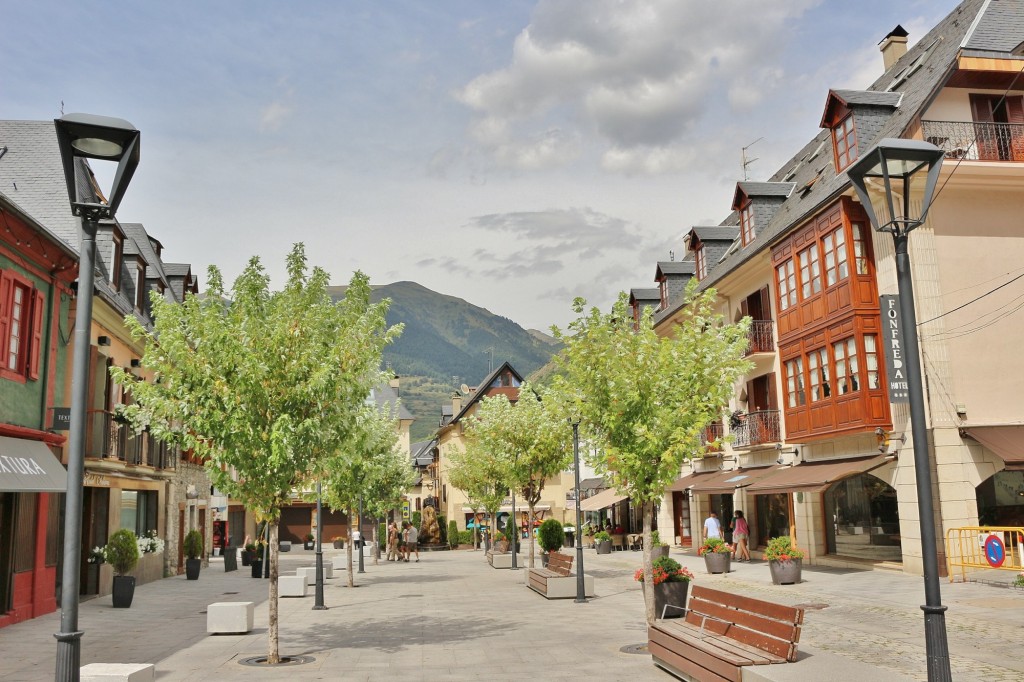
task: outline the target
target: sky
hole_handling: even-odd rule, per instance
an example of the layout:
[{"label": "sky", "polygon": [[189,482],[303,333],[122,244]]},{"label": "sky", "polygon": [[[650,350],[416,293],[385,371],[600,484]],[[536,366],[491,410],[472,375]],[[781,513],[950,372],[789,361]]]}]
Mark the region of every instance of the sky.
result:
[{"label": "sky", "polygon": [[816,134],[829,88],[865,88],[883,73],[878,42],[899,23],[907,29],[911,46],[958,3],[951,0],[780,1],[746,0],[387,0],[171,2],[0,0],[5,35],[0,44],[0,118],[46,120],[77,111],[127,119],[141,131],[141,162],[117,215],[121,221],[142,223],[163,244],[165,261],[192,263],[203,288],[207,266],[216,264],[230,283],[256,255],[279,287],[292,243],[304,242],[311,265],[323,266],[340,285],[361,269],[375,285],[407,280],[468,301],[530,328],[564,327],[573,319],[572,300],[578,296],[603,309],[631,287],[653,287],[657,261],[683,258],[682,235],[695,225],[719,224],[728,214],[736,182],[743,179],[742,148],[748,145],[748,180],[765,180]]}]

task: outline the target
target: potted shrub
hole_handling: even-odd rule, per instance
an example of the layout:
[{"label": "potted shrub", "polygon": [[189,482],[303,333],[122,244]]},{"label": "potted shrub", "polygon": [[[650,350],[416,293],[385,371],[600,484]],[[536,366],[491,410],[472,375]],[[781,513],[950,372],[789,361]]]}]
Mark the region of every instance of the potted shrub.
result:
[{"label": "potted shrub", "polygon": [[701,545],[698,550],[698,554],[704,557],[706,568],[708,573],[727,573],[730,571],[731,553],[731,548],[722,538],[707,538]]},{"label": "potted shrub", "polygon": [[334,549],[344,549],[344,537],[340,536],[335,536],[332,538],[332,542]]},{"label": "potted shrub", "polygon": [[114,571],[112,600],[114,608],[130,608],[133,599],[136,578],[125,574],[132,571],[137,565],[139,558],[138,542],[134,532],[127,529],[120,529],[113,534],[104,550],[105,561],[110,564]]},{"label": "potted shrub", "polygon": [[597,554],[611,554],[611,534],[602,530],[595,533],[594,538]]},{"label": "potted shrub", "polygon": [[260,578],[264,577],[264,561],[265,545],[261,542],[254,544],[253,553],[250,566],[251,566],[251,578]]},{"label": "potted shrub", "polygon": [[773,583],[777,585],[793,584],[801,582],[803,551],[793,546],[791,537],[787,535],[770,539],[764,552],[764,559],[768,561]]},{"label": "potted shrub", "polygon": [[315,549],[315,536],[311,533],[307,533],[304,538],[304,550],[311,550]]},{"label": "potted shrub", "polygon": [[505,528],[504,534],[508,549],[510,551],[518,554],[521,548],[521,541],[517,527],[514,521],[510,519]]},{"label": "potted shrub", "polygon": [[654,529],[651,534],[652,540],[651,539],[652,549],[651,548],[652,556],[652,561],[659,557],[668,557],[670,548],[668,544],[661,541],[659,531]]},{"label": "potted shrub", "polygon": [[541,557],[543,566],[547,566],[550,553],[555,552],[562,547],[565,535],[562,524],[555,519],[548,518],[540,525],[538,533],[538,543],[545,552]]},{"label": "potted shrub", "polygon": [[451,519],[448,523],[448,527],[447,538],[449,545],[452,549],[457,549],[460,543],[460,531],[459,533],[457,522]]},{"label": "potted shrub", "polygon": [[185,564],[186,570],[186,578],[189,580],[197,580],[201,569],[201,558],[203,553],[204,547],[203,537],[198,530],[192,529],[185,535],[183,548],[186,558]]},{"label": "potted shrub", "polygon": [[[689,583],[695,577],[687,568],[680,565],[676,560],[666,556],[661,556],[653,560],[653,585],[655,604],[655,618],[675,618],[684,616]],[[634,579],[640,582],[645,582],[644,570],[640,568],[635,572]],[[677,607],[666,612],[665,605]]]}]

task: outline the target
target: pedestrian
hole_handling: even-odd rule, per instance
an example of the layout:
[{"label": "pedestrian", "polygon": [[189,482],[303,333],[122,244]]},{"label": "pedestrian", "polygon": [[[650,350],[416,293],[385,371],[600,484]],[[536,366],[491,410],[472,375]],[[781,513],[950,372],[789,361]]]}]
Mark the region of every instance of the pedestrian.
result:
[{"label": "pedestrian", "polygon": [[750,562],[750,556],[748,547],[749,527],[742,511],[736,510],[733,525],[733,532],[734,548],[733,557],[742,562]]},{"label": "pedestrian", "polygon": [[418,530],[413,524],[409,525],[407,542],[405,550],[406,556],[405,562],[408,562],[412,552],[416,552],[416,562],[419,562],[418,541]]},{"label": "pedestrian", "polygon": [[401,547],[399,557],[399,561],[403,561],[408,562],[409,558],[409,537],[411,526],[410,522],[403,522],[402,526],[401,543]]},{"label": "pedestrian", "polygon": [[708,518],[704,522],[703,533],[703,537],[705,540],[713,538],[722,539],[722,529],[721,524],[715,511],[711,511]]},{"label": "pedestrian", "polygon": [[397,524],[393,521],[388,523],[387,534],[387,552],[386,561],[398,561],[400,557],[399,554],[399,543],[398,539],[399,535]]}]

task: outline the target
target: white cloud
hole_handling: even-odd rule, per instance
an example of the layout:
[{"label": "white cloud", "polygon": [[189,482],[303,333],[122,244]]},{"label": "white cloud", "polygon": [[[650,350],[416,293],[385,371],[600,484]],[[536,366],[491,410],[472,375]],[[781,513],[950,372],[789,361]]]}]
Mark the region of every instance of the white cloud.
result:
[{"label": "white cloud", "polygon": [[282,101],[278,100],[270,103],[262,110],[260,117],[259,128],[261,132],[273,132],[279,130],[284,123],[293,114],[293,108],[289,105]]}]

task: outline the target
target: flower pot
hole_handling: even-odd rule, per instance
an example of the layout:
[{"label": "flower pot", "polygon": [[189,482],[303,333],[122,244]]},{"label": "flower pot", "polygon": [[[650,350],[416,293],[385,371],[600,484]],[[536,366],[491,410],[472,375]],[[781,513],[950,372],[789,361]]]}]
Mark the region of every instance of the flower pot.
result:
[{"label": "flower pot", "polygon": [[186,576],[187,580],[197,580],[199,576],[201,567],[201,559],[190,559],[185,559]]},{"label": "flower pot", "polygon": [[802,559],[797,558],[783,561],[779,560],[768,561],[773,584],[780,585],[795,584],[801,582],[802,568]]},{"label": "flower pot", "polygon": [[252,556],[250,550],[242,550],[241,555],[241,562],[243,567],[251,565],[251,558]]},{"label": "flower pot", "polygon": [[253,559],[250,564],[251,568],[251,578],[263,578],[263,559]]},{"label": "flower pot", "polygon": [[[682,581],[678,582],[664,582],[658,585],[654,585],[655,618],[678,618],[683,616],[687,598],[689,581]],[[665,609],[666,604],[677,608]]]},{"label": "flower pot", "polygon": [[660,557],[668,557],[669,555],[670,545],[659,545],[652,547],[651,552],[652,561]]},{"label": "flower pot", "polygon": [[726,573],[730,572],[731,554],[727,552],[708,552],[703,555],[705,562],[707,572],[711,574]]},{"label": "flower pot", "polygon": [[343,549],[344,547],[344,541],[342,540],[335,540],[334,539],[333,544],[334,549]]},{"label": "flower pot", "polygon": [[604,540],[606,541],[596,542],[596,550],[597,554],[610,554],[612,549],[611,544],[611,540]]},{"label": "flower pot", "polygon": [[232,547],[226,547],[223,554],[224,562],[224,568],[225,572],[229,572],[237,570],[237,549]]},{"label": "flower pot", "polygon": [[135,576],[113,576],[112,600],[114,608],[130,608],[133,599],[136,581]]},{"label": "flower pot", "polygon": [[309,541],[305,541],[304,544],[304,549],[307,550],[314,550],[315,548],[315,542],[311,540]]}]

